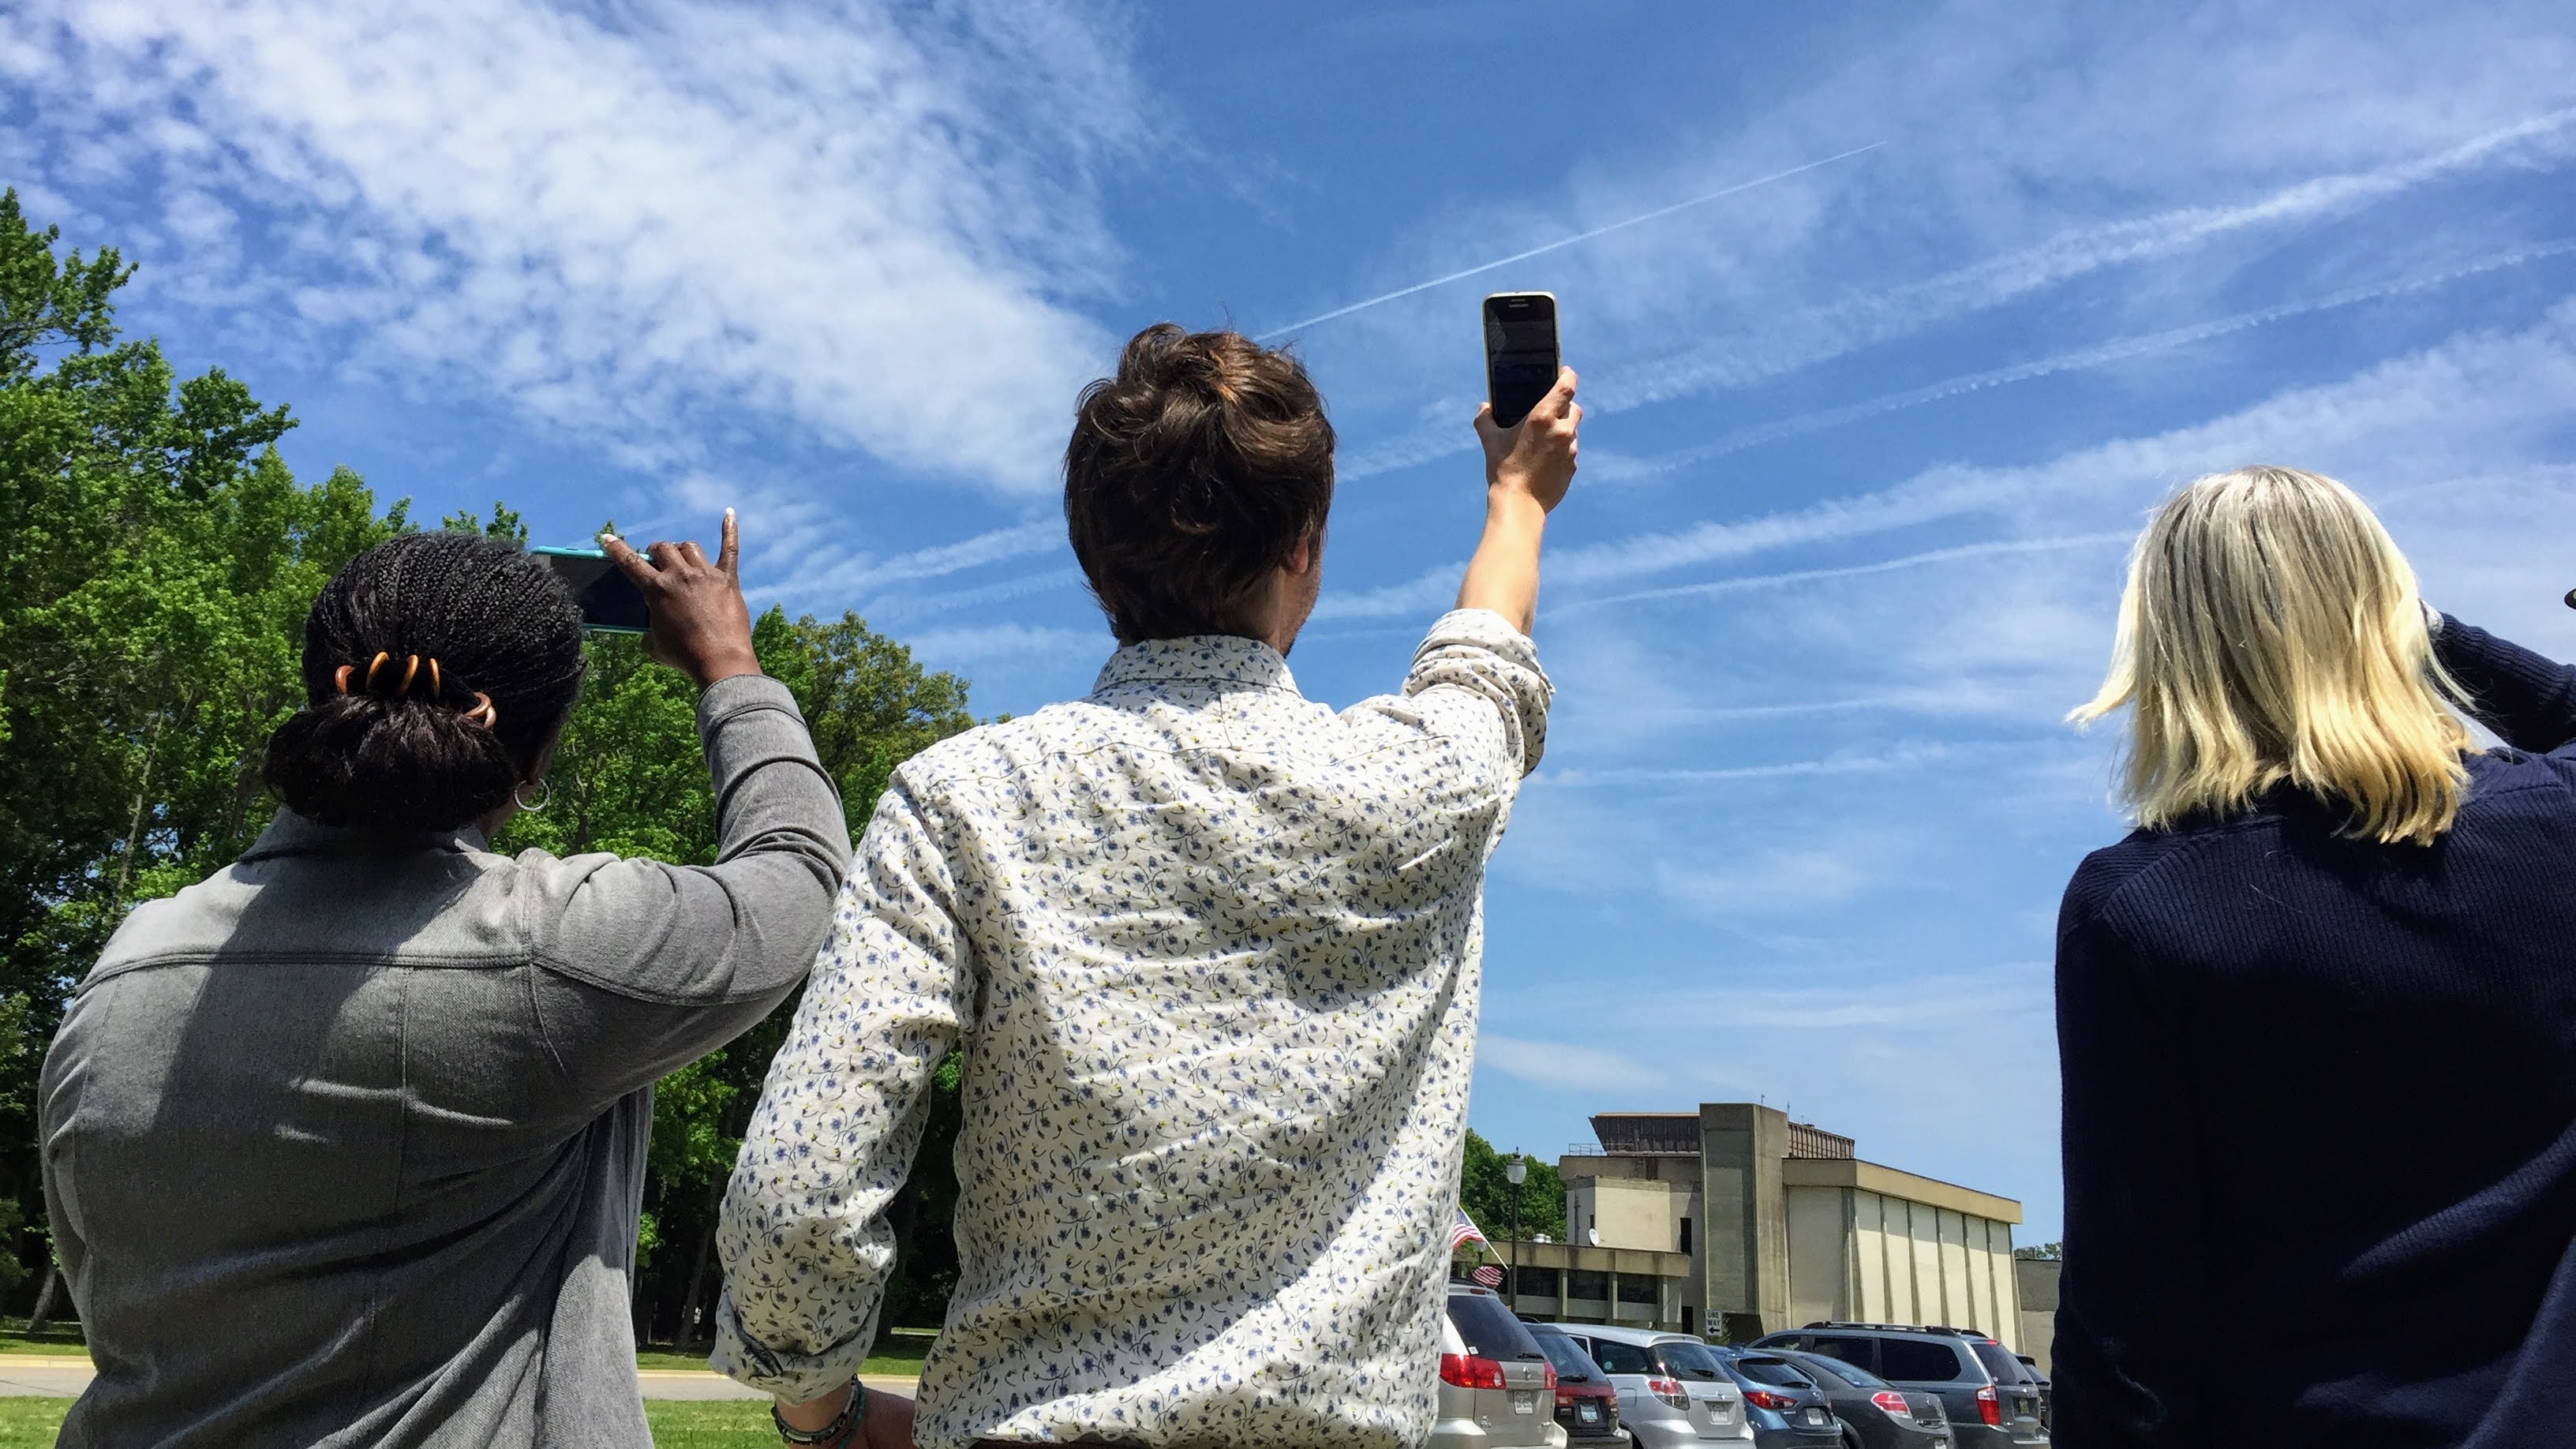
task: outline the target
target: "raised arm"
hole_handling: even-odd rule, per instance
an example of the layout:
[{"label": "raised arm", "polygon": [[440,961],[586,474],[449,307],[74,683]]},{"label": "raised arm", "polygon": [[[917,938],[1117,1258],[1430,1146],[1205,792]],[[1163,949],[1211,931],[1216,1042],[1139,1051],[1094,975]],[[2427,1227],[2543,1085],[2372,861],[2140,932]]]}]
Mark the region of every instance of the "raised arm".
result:
[{"label": "raised arm", "polygon": [[1576,373],[1562,368],[1557,384],[1520,424],[1506,430],[1495,425],[1489,404],[1481,408],[1475,422],[1485,455],[1489,508],[1482,538],[1470,562],[1456,603],[1459,609],[1484,609],[1498,614],[1524,635],[1532,629],[1539,581],[1540,549],[1546,516],[1565,496],[1577,465],[1577,436],[1582,410],[1574,401]]},{"label": "raised arm", "polygon": [[2576,670],[2445,615],[2433,636],[2436,658],[2467,693],[2470,712],[2508,744],[2533,753],[2550,753],[2576,740]]},{"label": "raised arm", "polygon": [[698,725],[716,801],[718,842],[716,863],[702,867],[599,856],[531,860],[541,972],[530,990],[538,1022],[571,1083],[567,1108],[590,1111],[725,1043],[768,1013],[810,970],[851,852],[841,801],[787,687],[760,674],[736,572],[738,541],[729,511],[719,558],[710,563],[694,544],[654,544],[655,567],[616,539],[605,540],[611,555],[644,592],[652,615],[647,652],[687,673],[699,686]]}]

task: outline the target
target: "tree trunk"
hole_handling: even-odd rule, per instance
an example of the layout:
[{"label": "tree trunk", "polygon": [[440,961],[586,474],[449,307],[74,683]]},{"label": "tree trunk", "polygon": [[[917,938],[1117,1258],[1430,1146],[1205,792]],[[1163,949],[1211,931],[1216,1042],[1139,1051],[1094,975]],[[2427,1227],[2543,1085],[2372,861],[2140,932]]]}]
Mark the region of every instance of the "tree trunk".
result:
[{"label": "tree trunk", "polygon": [[50,1320],[59,1285],[58,1270],[49,1253],[45,1271],[26,1331],[26,1336],[31,1340],[41,1333]]},{"label": "tree trunk", "polygon": [[682,1309],[675,1341],[682,1348],[695,1341],[702,1300],[716,1229],[716,1217],[712,1213],[702,1231]]},{"label": "tree trunk", "polygon": [[142,775],[138,782],[131,808],[128,833],[123,844],[116,880],[115,898],[120,905],[125,901],[132,881],[148,799],[148,789],[159,732],[157,725],[152,742],[147,746]]}]

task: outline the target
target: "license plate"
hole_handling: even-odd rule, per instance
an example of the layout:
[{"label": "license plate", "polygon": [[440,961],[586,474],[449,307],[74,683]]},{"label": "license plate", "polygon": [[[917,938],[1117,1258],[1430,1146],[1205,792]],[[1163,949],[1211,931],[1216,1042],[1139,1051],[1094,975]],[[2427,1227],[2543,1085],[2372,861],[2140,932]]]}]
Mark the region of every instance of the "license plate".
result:
[{"label": "license plate", "polygon": [[1579,1422],[1587,1425],[1598,1424],[1601,1420],[1601,1410],[1598,1403],[1588,1400],[1577,1403],[1577,1417]]},{"label": "license plate", "polygon": [[1707,1401],[1704,1405],[1708,1410],[1713,1421],[1721,1425],[1732,1422],[1733,1412],[1733,1402],[1720,1400],[1722,1401]]},{"label": "license plate", "polygon": [[1810,1407],[1804,1411],[1804,1421],[1810,1425],[1821,1426],[1825,1421],[1825,1414],[1821,1409]]},{"label": "license plate", "polygon": [[1535,1391],[1514,1391],[1512,1395],[1512,1407],[1515,1414],[1527,1415],[1535,1413]]}]

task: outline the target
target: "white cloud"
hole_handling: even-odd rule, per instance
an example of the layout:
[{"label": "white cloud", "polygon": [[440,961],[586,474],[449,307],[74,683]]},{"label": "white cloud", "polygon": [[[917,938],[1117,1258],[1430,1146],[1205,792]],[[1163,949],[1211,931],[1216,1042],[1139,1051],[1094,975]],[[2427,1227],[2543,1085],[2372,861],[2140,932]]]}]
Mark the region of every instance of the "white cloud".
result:
[{"label": "white cloud", "polygon": [[1673,1085],[1673,1077],[1642,1062],[1632,1053],[1567,1043],[1540,1041],[1495,1034],[1489,1031],[1479,1034],[1476,1063],[1553,1091],[1649,1094],[1665,1091]]},{"label": "white cloud", "polygon": [[2062,233],[2041,244],[1930,278],[1768,322],[1759,329],[1644,364],[1619,368],[1587,388],[1591,406],[1608,413],[1711,388],[1739,387],[1821,362],[1967,313],[1997,307],[2101,269],[2174,255],[2227,234],[2248,229],[2305,227],[2468,169],[2565,158],[2576,108],[2565,108],[2501,126],[2433,152],[2360,171],[2311,177],[2239,203],[2191,206]]},{"label": "white cloud", "polygon": [[129,245],[152,280],[300,346],[499,399],[661,470],[700,460],[711,410],[739,405],[897,464],[1020,491],[1048,486],[1068,398],[1107,354],[1107,337],[1060,299],[1098,289],[1120,255],[1101,222],[1092,179],[1102,162],[1142,143],[1142,109],[1120,48],[1051,0],[972,0],[905,8],[874,0],[801,8],[653,0],[601,10],[560,10],[523,0],[367,5],[285,0],[220,5],[117,0],[38,0],[0,12],[0,76],[32,111],[38,136],[27,157],[48,180],[96,200],[112,178],[171,243]]},{"label": "white cloud", "polygon": [[1034,656],[1069,662],[1086,672],[1098,666],[1117,646],[1105,627],[1093,631],[1005,623],[986,626],[918,631],[908,637],[915,656],[940,665],[952,660],[968,661]]}]

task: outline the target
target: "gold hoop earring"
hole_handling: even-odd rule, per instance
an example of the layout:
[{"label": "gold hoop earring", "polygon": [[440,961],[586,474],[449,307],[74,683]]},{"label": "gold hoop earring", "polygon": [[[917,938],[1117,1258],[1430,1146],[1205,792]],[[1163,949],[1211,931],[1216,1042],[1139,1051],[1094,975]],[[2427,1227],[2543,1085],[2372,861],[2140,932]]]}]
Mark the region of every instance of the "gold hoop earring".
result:
[{"label": "gold hoop earring", "polygon": [[523,798],[525,782],[513,788],[512,798],[521,810],[530,813],[542,813],[550,804],[552,791],[550,778],[539,780],[540,792],[538,800],[532,803]]}]

